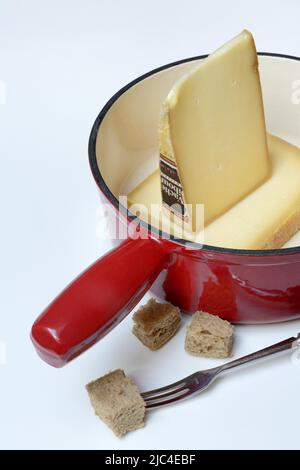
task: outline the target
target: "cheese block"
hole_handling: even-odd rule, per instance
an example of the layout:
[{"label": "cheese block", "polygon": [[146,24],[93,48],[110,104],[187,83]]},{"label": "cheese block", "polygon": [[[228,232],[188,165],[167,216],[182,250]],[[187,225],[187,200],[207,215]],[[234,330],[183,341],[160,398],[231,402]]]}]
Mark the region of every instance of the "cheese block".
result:
[{"label": "cheese block", "polygon": [[[175,223],[171,225],[170,233],[176,237],[209,245],[221,247],[240,249],[270,249],[282,247],[300,228],[300,149],[275,136],[268,135],[268,145],[272,171],[272,175],[268,180],[226,212],[207,226],[204,230],[195,234],[187,230],[182,234],[180,226]],[[162,201],[160,187],[160,173],[157,169],[151,176],[146,179],[128,195],[129,209],[136,213],[137,208],[140,207],[140,217],[146,221],[150,221],[149,215],[152,203],[154,208],[160,207],[159,211],[155,210],[152,215],[152,225],[168,231],[169,223],[167,214],[162,208]],[[137,206],[140,202],[143,206]]]},{"label": "cheese block", "polygon": [[207,225],[264,182],[270,176],[270,161],[268,155],[265,123],[256,49],[252,35],[245,30],[208,57],[190,72],[179,80],[171,90],[162,106],[160,118],[160,155],[161,187],[164,206],[187,223],[195,231],[199,230],[202,220],[197,220],[197,205],[204,204],[204,225]]}]

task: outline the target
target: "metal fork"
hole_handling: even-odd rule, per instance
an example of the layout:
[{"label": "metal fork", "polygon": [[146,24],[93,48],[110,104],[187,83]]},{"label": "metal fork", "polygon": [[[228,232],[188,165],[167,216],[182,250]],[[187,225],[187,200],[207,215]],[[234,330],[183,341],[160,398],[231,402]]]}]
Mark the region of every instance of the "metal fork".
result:
[{"label": "metal fork", "polygon": [[291,337],[285,340],[263,349],[237,359],[229,362],[217,367],[193,373],[185,378],[167,386],[142,393],[147,409],[152,409],[171,404],[172,403],[177,402],[195,395],[206,389],[216,378],[220,374],[224,372],[235,368],[247,363],[261,359],[274,354],[298,348],[300,344],[300,333],[295,337]]}]

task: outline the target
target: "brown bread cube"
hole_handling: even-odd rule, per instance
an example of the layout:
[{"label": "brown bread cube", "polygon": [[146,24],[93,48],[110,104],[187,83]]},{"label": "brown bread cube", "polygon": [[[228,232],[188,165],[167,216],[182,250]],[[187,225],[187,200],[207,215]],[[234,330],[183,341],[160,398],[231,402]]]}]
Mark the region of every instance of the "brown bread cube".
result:
[{"label": "brown bread cube", "polygon": [[157,350],[162,346],[175,334],[179,327],[181,320],[181,316],[179,308],[169,303],[162,304],[155,301],[155,299],[150,299],[147,304],[139,308],[139,309],[133,316],[134,323],[133,330],[134,335],[147,347],[151,350]]},{"label": "brown bread cube", "polygon": [[193,355],[217,358],[224,358],[229,356],[231,352],[233,341],[233,326],[227,321],[223,320],[217,316],[204,312],[196,312],[193,316],[187,331],[185,342],[185,350]]},{"label": "brown bread cube", "polygon": [[123,370],[117,369],[96,380],[89,383],[86,387],[92,405],[97,416],[101,419],[112,429],[116,436],[121,437],[128,432],[135,430],[144,426],[145,404],[141,396],[137,387],[131,379],[125,376]]}]

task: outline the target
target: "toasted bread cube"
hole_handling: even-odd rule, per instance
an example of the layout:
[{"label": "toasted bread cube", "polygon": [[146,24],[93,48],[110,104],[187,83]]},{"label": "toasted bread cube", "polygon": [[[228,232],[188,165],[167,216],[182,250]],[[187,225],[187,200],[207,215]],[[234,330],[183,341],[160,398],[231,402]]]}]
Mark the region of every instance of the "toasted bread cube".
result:
[{"label": "toasted bread cube", "polygon": [[97,416],[101,419],[112,429],[116,436],[121,437],[130,431],[133,431],[144,426],[145,404],[141,396],[137,387],[131,379],[125,376],[123,370],[117,369],[96,380],[89,383],[86,387],[92,405]]},{"label": "toasted bread cube", "polygon": [[185,342],[185,350],[193,355],[217,358],[224,358],[229,356],[231,352],[233,341],[233,327],[229,322],[218,317],[218,316],[203,312],[198,311],[193,315],[192,320],[187,330]]},{"label": "toasted bread cube", "polygon": [[181,316],[179,308],[169,303],[164,304],[156,302],[156,299],[150,299],[147,304],[141,307],[133,316],[134,323],[133,330],[134,335],[147,347],[151,350],[156,350],[163,346],[176,332],[178,330],[181,320]]}]

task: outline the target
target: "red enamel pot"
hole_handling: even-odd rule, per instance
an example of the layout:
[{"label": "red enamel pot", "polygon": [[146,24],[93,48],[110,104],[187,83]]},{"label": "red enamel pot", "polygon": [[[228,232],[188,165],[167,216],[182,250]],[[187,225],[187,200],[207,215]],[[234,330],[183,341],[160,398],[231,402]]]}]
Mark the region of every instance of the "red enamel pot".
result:
[{"label": "red enamel pot", "polygon": [[[201,56],[167,65],[138,78],[115,94],[99,114],[92,129],[89,144],[89,155],[92,172],[102,195],[113,212],[113,218],[117,225],[126,229],[127,239],[117,241],[117,247],[97,261],[66,288],[46,309],[38,318],[32,327],[31,338],[40,357],[53,366],[60,367],[77,356],[104,336],[130,312],[150,288],[160,298],[179,306],[184,312],[192,313],[199,309],[216,314],[230,321],[240,323],[263,323],[289,320],[300,316],[300,236],[294,237],[290,247],[276,250],[237,250],[204,245],[191,247],[185,240],[175,239],[138,219],[119,203],[118,196],[127,193],[132,182],[139,180],[157,166],[157,119],[161,102],[175,81],[206,56]],[[293,57],[261,53],[259,57],[261,78],[267,126],[269,131],[296,143],[300,143],[300,105],[290,99],[300,74],[300,59]]]}]

